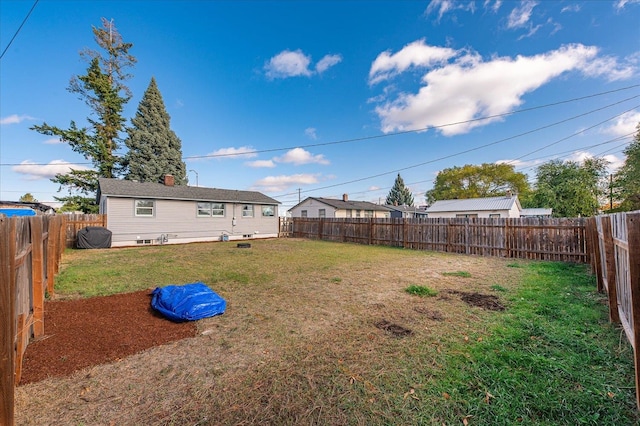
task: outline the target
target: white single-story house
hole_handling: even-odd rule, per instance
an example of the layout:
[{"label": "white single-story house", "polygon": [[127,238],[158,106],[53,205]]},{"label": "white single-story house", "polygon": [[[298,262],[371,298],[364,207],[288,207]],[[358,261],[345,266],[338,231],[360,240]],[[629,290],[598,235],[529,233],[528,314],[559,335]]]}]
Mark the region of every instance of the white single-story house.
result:
[{"label": "white single-story house", "polygon": [[429,218],[458,218],[462,217],[475,218],[520,218],[523,210],[517,196],[508,194],[506,196],[482,198],[443,200],[435,201],[427,210],[427,214]]},{"label": "white single-story house", "polygon": [[107,228],[112,232],[112,247],[154,244],[174,244],[194,242],[264,238],[278,237],[279,228],[278,201],[259,192],[175,185],[173,176],[167,175],[164,179],[164,184],[151,182],[140,182],[117,179],[100,178],[97,196],[100,214],[107,214]]},{"label": "white single-story house", "polygon": [[342,199],[336,199],[317,197],[309,197],[288,210],[292,218],[293,217],[326,218],[387,218],[391,217],[391,211],[388,206],[375,204],[370,202],[362,201],[350,201],[347,194],[344,194]]}]

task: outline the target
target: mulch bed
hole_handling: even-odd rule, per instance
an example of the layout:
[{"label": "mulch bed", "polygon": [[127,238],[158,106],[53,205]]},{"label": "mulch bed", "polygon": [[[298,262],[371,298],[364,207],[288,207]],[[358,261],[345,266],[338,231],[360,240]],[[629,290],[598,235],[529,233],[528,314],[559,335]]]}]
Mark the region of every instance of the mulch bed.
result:
[{"label": "mulch bed", "polygon": [[44,319],[45,335],[29,344],[24,355],[20,385],[42,380],[49,377],[65,376],[83,368],[115,361],[149,348],[196,335],[197,329],[194,322],[175,323],[158,314],[150,305],[152,289],[138,292],[76,300],[48,301],[44,304],[45,315]]}]

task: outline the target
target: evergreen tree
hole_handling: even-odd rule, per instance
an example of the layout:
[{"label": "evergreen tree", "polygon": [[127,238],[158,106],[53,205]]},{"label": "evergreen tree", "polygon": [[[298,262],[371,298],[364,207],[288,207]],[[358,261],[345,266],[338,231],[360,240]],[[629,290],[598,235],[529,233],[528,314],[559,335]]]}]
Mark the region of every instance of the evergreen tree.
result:
[{"label": "evergreen tree", "polygon": [[38,202],[38,200],[30,193],[26,193],[19,198],[19,202]]},{"label": "evergreen tree", "polygon": [[637,127],[637,132],[632,142],[624,151],[626,158],[624,164],[616,174],[615,179],[615,186],[617,191],[617,195],[622,201],[621,210],[625,211],[640,210],[640,122]]},{"label": "evergreen tree", "polygon": [[165,174],[173,175],[177,185],[186,184],[186,166],[182,159],[181,141],[170,127],[170,117],[166,110],[162,96],[153,77],[139,105],[135,116],[131,121],[133,126],[127,129],[128,136],[124,143],[129,149],[125,162],[127,169],[125,178],[129,180],[136,180],[142,182],[162,182]]},{"label": "evergreen tree", "polygon": [[82,155],[93,164],[93,168],[88,170],[72,169],[68,174],[58,174],[51,180],[69,188],[69,195],[65,197],[53,197],[60,201],[78,206],[85,212],[89,213],[98,211],[95,194],[98,186],[98,178],[103,177],[112,178],[118,173],[121,160],[117,153],[121,139],[119,135],[124,130],[125,120],[122,116],[123,107],[130,98],[130,93],[123,81],[131,77],[124,71],[127,67],[132,66],[137,60],[128,53],[133,44],[123,42],[113,23],[102,18],[103,28],[93,27],[95,42],[105,51],[104,55],[95,50],[86,50],[80,55],[90,62],[85,75],[72,77],[68,90],[84,101],[91,110],[91,117],[87,118],[88,127],[80,127],[72,120],[68,129],[64,129],[45,123],[31,127],[35,131],[48,136],[58,136],[60,140],[69,144],[72,150]]},{"label": "evergreen tree", "polygon": [[393,186],[390,191],[386,199],[386,205],[402,205],[413,206],[414,200],[411,192],[405,185],[403,180],[399,174],[398,174]]}]

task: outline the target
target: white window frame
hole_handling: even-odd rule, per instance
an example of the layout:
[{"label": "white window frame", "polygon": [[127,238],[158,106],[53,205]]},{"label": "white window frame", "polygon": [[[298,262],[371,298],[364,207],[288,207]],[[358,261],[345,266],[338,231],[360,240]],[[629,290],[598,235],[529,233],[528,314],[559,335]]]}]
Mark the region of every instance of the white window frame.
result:
[{"label": "white window frame", "polygon": [[[134,203],[134,213],[136,217],[154,217],[155,213],[155,200],[143,199],[136,199]],[[139,205],[143,203],[151,203],[151,206],[143,205]],[[142,213],[142,211],[147,211],[150,213]]]},{"label": "white window frame", "polygon": [[254,217],[254,206],[250,204],[247,204],[242,206],[242,217],[245,218],[250,218]]},{"label": "white window frame", "polygon": [[304,218],[308,217],[307,210],[301,210],[301,217],[305,217]]},{"label": "white window frame", "polygon": [[267,205],[268,206],[262,206],[262,216],[265,217],[271,217],[275,216],[275,206],[271,206]]},{"label": "white window frame", "polygon": [[375,215],[374,214],[372,210],[365,210],[364,213],[364,217],[367,218],[371,218]]},{"label": "white window frame", "polygon": [[326,218],[326,209],[319,209],[318,212],[318,217],[321,218]]},{"label": "white window frame", "polygon": [[225,217],[225,203],[205,202],[197,202],[196,207],[197,205],[197,217]]}]

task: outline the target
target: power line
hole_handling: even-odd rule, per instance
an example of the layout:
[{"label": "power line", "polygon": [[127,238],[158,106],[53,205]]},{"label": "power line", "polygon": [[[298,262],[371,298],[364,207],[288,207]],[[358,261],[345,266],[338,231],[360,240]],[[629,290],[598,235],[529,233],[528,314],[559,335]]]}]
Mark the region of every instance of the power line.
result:
[{"label": "power line", "polygon": [[33,11],[35,8],[39,0],[35,0],[35,1],[28,13],[14,34],[5,48],[0,55],[0,60],[1,60],[14,40],[17,36]]},{"label": "power line", "polygon": [[[473,119],[417,129],[371,136],[321,143],[276,148],[261,150],[246,151],[236,153],[203,155],[199,156],[187,156],[182,158],[182,160],[188,160],[208,158],[215,158],[235,156],[290,150],[296,148],[307,148],[349,143],[395,136],[406,134],[417,133],[429,130],[464,124],[526,112],[583,100],[640,87],[640,84],[637,84],[621,88],[556,102],[523,109],[501,114],[486,116]],[[640,97],[640,95],[636,95],[613,104],[588,112],[583,115],[598,111],[635,98]],[[23,165],[22,163],[0,163],[0,166],[18,166]],[[36,166],[47,166],[47,163],[29,163],[29,165]],[[88,165],[93,164],[90,162],[75,162],[74,165]],[[494,143],[498,143],[509,139],[505,139]],[[557,123],[547,127],[549,127],[561,123]],[[535,132],[544,128],[534,130]],[[450,157],[444,157],[440,159],[445,159]],[[522,134],[515,137],[524,135]]]},{"label": "power line", "polygon": [[[355,183],[379,177],[422,166],[478,150],[514,139],[549,128],[605,109],[636,98],[640,97],[640,95],[637,95],[587,112],[540,127],[515,135],[462,151],[424,162],[405,167],[390,171],[377,174],[349,181],[303,191],[302,192],[306,193],[340,186],[348,184]],[[279,196],[274,196],[274,198],[285,197],[292,194],[290,192]],[[607,120],[608,121],[625,113],[621,113]]]}]

